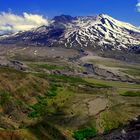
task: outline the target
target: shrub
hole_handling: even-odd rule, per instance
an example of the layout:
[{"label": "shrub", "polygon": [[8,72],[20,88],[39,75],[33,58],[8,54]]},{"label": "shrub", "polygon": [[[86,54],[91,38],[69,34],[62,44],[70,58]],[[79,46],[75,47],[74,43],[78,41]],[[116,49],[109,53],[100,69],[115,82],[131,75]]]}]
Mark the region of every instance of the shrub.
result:
[{"label": "shrub", "polygon": [[54,85],[51,86],[51,87],[47,92],[46,96],[52,97],[57,95],[57,87]]},{"label": "shrub", "polygon": [[97,135],[97,131],[96,128],[92,128],[89,127],[85,128],[75,131],[73,137],[77,140],[83,140],[88,138],[93,137]]},{"label": "shrub", "polygon": [[120,95],[124,96],[128,96],[133,97],[140,96],[140,91],[128,91]]}]

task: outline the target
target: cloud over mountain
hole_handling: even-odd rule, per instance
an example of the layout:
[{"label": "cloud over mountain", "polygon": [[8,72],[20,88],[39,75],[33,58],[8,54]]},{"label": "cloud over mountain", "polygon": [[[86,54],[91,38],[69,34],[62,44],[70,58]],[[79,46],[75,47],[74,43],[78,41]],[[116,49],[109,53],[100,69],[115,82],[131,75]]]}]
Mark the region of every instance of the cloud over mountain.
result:
[{"label": "cloud over mountain", "polygon": [[48,20],[41,15],[26,13],[26,12],[22,14],[24,15],[19,16],[21,15],[17,15],[12,13],[1,12],[0,15],[0,20],[1,18],[0,25],[0,35],[1,33],[10,32],[23,31],[23,30],[25,31],[33,28],[38,27],[42,25],[48,25]]}]

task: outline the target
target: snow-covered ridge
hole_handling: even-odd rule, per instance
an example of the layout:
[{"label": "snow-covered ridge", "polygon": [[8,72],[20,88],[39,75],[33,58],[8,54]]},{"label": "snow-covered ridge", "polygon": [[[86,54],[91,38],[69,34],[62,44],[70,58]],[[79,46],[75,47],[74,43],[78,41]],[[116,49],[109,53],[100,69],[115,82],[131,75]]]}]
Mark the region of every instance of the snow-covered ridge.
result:
[{"label": "snow-covered ridge", "polygon": [[42,26],[32,30],[24,32],[22,32],[12,35],[0,38],[0,43],[19,43],[17,42],[35,45],[57,46],[70,47],[97,47],[115,49],[119,49],[128,48],[136,46],[140,46],[140,29],[128,23],[122,22],[115,19],[105,14],[101,14],[94,17],[93,16],[81,17],[73,17],[64,15],[55,17],[49,26]]},{"label": "snow-covered ridge", "polygon": [[103,14],[100,15],[101,18],[105,18],[113,22],[114,23],[116,23],[116,25],[123,28],[126,27],[127,29],[135,31],[140,33],[140,31],[138,27],[136,27],[133,25],[132,24],[120,21],[119,21],[115,19],[110,16]]},{"label": "snow-covered ridge", "polygon": [[[88,42],[94,46],[97,44],[101,46],[106,46],[110,45],[111,46],[116,46],[119,50],[121,47],[126,48],[129,46],[127,45],[139,45],[140,43],[140,38],[139,40],[140,34],[140,30],[132,25],[131,24],[119,21],[107,15],[102,14],[95,17],[78,17],[76,21],[75,19],[72,26],[72,24],[68,24],[67,27],[67,29],[65,33],[65,39],[67,39],[66,43],[70,43],[71,48],[76,41],[81,47],[84,46],[89,46]],[[72,42],[72,38],[76,38],[73,40]],[[66,44],[65,44],[66,46],[68,45]]]}]

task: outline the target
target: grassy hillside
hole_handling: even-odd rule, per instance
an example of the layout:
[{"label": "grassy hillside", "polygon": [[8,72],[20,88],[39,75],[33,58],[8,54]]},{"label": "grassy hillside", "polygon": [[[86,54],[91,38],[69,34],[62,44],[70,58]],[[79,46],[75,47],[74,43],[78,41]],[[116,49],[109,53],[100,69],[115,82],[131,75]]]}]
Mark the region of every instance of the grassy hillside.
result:
[{"label": "grassy hillside", "polygon": [[36,140],[70,140],[74,139],[78,140],[82,140],[98,135],[99,133],[108,132],[113,129],[121,126],[134,117],[140,114],[139,106],[140,106],[138,93],[139,94],[140,89],[140,84],[135,84],[122,82],[103,80],[92,78],[82,78],[78,76],[71,76],[60,74],[49,74],[44,72],[44,69],[51,70],[57,69],[61,70],[65,67],[62,65],[36,63],[32,63],[31,67],[33,71],[27,72],[18,71],[14,69],[6,67],[0,67],[0,135],[2,140],[7,140],[11,137],[15,140],[19,139]]}]

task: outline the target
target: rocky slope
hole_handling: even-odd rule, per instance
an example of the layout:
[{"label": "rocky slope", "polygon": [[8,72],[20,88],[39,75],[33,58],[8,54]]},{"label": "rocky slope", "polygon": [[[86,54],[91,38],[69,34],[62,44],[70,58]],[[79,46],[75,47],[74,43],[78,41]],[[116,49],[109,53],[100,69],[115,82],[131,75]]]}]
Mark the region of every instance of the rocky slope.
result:
[{"label": "rocky slope", "polygon": [[103,140],[139,140],[140,136],[140,116],[138,116],[138,117],[132,120],[122,129],[115,130],[113,131],[109,134],[107,134],[101,137],[97,138],[93,138],[92,140],[98,140],[96,139],[100,140],[98,139]]}]

